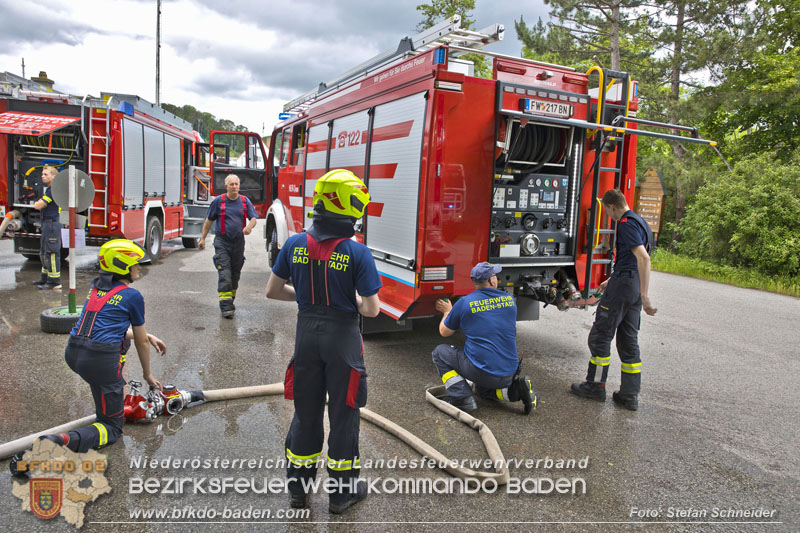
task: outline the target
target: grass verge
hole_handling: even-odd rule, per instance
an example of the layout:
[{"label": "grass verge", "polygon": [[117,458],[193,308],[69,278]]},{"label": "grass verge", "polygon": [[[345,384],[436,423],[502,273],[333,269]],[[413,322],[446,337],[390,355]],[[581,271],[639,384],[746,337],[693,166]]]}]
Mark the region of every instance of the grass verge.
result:
[{"label": "grass verge", "polygon": [[800,297],[800,277],[776,276],[768,276],[755,270],[719,265],[657,249],[651,259],[651,265],[653,270],[720,282],[744,288],[753,288],[796,297]]}]

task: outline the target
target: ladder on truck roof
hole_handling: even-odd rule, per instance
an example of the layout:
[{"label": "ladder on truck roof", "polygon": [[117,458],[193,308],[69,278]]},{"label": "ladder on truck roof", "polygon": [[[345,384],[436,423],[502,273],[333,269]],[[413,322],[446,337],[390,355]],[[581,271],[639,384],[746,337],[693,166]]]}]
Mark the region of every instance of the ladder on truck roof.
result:
[{"label": "ladder on truck roof", "polygon": [[502,40],[504,33],[504,24],[495,24],[478,31],[461,28],[461,15],[454,16],[411,37],[403,37],[396,49],[379,54],[330,81],[321,83],[317,88],[285,104],[283,109],[284,113],[297,113],[305,110],[314,102],[329,93],[338,89],[347,83],[366,76],[380,68],[443,45],[451,45],[455,47],[449,53],[450,57],[458,57],[469,52],[478,50],[487,45]]},{"label": "ladder on truck roof", "polygon": [[[88,210],[87,227],[96,227],[107,228],[109,215],[109,184],[108,180],[110,149],[110,118],[114,97],[109,94],[99,99],[86,95],[81,102],[81,122],[84,118],[84,108],[88,106],[88,128],[81,127],[81,132],[88,131],[88,138],[86,138],[87,154],[87,173],[92,180],[95,188],[95,200],[99,194],[103,196],[103,206],[94,206],[94,201]],[[94,223],[91,216],[95,212],[102,212],[102,223]]]}]

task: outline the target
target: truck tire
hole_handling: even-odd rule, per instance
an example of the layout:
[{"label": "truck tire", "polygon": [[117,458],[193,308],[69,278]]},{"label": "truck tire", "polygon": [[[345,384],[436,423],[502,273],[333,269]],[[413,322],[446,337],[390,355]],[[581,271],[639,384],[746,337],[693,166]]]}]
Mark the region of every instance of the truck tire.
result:
[{"label": "truck tire", "polygon": [[76,307],[76,314],[69,313],[69,306],[60,306],[42,311],[40,315],[40,326],[42,331],[49,333],[53,333],[62,334],[69,333],[76,323],[82,311],[82,306]]},{"label": "truck tire", "polygon": [[279,251],[278,244],[278,239],[277,228],[273,226],[270,233],[269,239],[267,240],[266,247],[269,267],[272,268],[276,263]]},{"label": "truck tire", "polygon": [[188,249],[194,249],[198,248],[199,238],[182,237],[182,242],[184,247]]},{"label": "truck tire", "polygon": [[154,216],[148,217],[145,236],[145,250],[151,262],[159,259],[163,240],[163,228],[159,219]]}]

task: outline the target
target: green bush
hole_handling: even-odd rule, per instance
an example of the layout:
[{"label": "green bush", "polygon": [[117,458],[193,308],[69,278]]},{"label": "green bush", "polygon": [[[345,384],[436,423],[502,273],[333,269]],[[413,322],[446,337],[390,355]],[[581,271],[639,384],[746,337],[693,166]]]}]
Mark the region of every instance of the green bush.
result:
[{"label": "green bush", "polygon": [[723,174],[719,179],[700,188],[689,206],[678,230],[681,236],[678,251],[693,257],[731,266],[751,268],[769,275],[797,276],[800,271],[800,156],[786,164],[779,163],[772,154],[763,154],[737,164],[732,172]]}]

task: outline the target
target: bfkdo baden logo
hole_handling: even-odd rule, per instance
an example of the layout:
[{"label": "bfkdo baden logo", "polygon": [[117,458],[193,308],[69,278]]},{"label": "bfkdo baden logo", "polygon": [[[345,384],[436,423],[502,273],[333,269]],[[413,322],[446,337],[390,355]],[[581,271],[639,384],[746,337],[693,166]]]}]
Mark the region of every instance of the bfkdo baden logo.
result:
[{"label": "bfkdo baden logo", "polygon": [[59,515],[68,523],[78,528],[83,527],[85,506],[112,491],[105,473],[108,465],[106,457],[94,450],[83,453],[74,452],[47,439],[34,441],[32,448],[24,452],[16,465],[19,475],[15,476],[11,487],[13,495],[20,500],[22,510],[30,512],[39,519],[52,519]]},{"label": "bfkdo baden logo", "polygon": [[30,506],[33,513],[40,518],[45,519],[49,519],[55,517],[61,509],[63,500],[63,479],[51,478],[30,479]]}]

